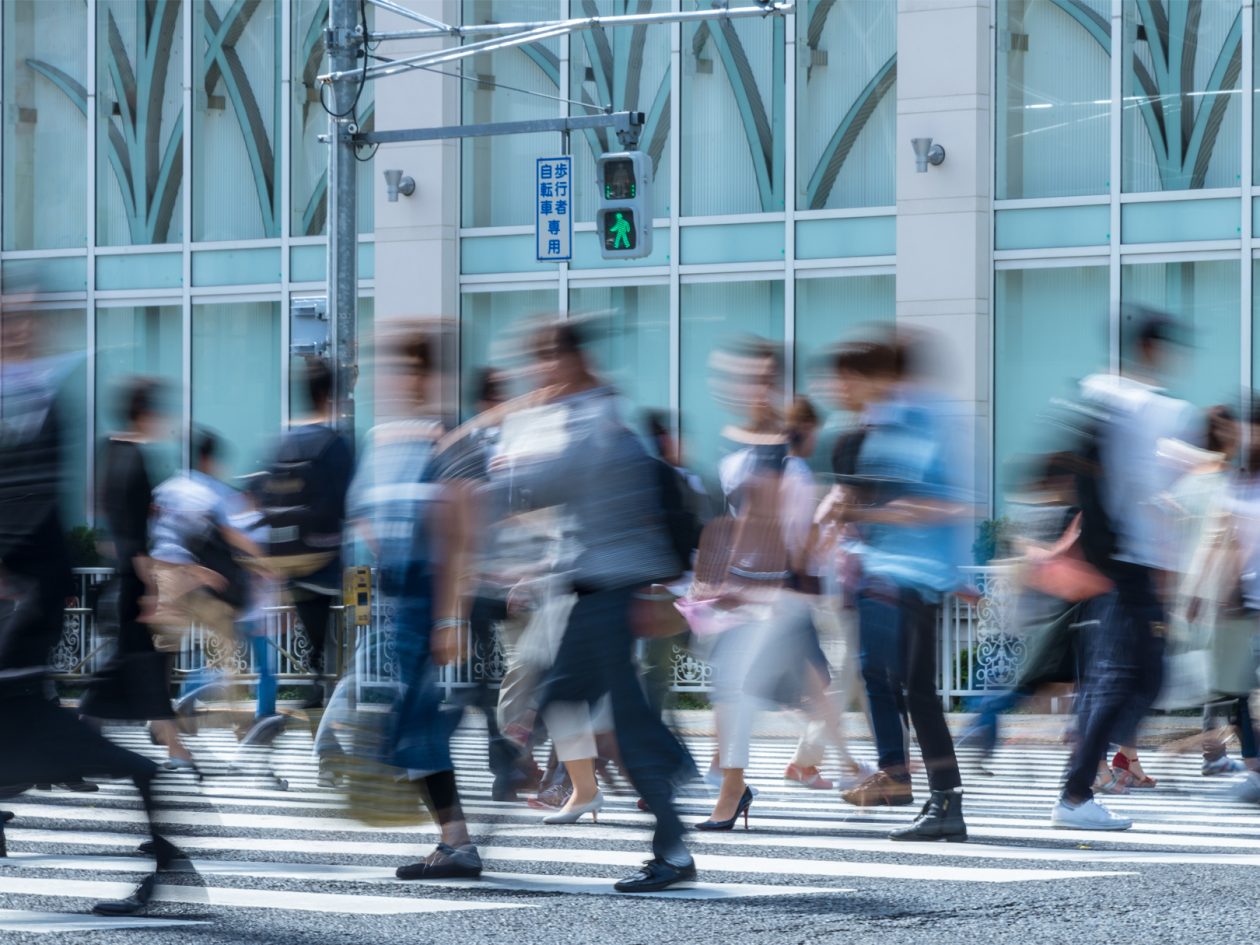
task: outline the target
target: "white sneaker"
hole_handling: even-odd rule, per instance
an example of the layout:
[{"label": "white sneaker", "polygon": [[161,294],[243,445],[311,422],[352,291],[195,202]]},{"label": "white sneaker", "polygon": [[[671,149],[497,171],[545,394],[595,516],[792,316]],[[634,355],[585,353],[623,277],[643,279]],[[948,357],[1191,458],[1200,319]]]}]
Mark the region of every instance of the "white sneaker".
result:
[{"label": "white sneaker", "polygon": [[1051,816],[1051,826],[1055,828],[1106,831],[1116,831],[1128,829],[1134,824],[1131,819],[1116,815],[1092,798],[1074,807],[1061,799],[1056,803]]},{"label": "white sneaker", "polygon": [[1236,800],[1252,803],[1260,803],[1260,772],[1252,771],[1243,778],[1235,782],[1233,786],[1233,795]]}]

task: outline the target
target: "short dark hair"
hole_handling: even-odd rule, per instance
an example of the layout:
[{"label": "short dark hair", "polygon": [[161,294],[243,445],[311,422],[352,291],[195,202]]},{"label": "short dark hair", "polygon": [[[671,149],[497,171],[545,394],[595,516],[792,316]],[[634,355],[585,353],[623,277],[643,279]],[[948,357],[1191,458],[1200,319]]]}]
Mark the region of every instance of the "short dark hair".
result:
[{"label": "short dark hair", "polygon": [[545,325],[534,334],[532,346],[535,356],[541,356],[545,354],[566,355],[582,355],[588,343],[587,332],[574,321],[563,321]]},{"label": "short dark hair", "polygon": [[834,370],[838,373],[851,373],[870,378],[879,377],[893,377],[899,373],[900,359],[898,352],[890,345],[876,341],[857,341],[844,344],[836,352],[833,359]]},{"label": "short dark hair", "polygon": [[1228,406],[1222,405],[1217,405],[1209,408],[1205,413],[1205,446],[1208,451],[1219,453],[1225,453],[1228,445],[1225,441],[1222,429],[1222,425],[1236,423],[1237,418],[1232,410]]},{"label": "short dark hair", "polygon": [[472,388],[474,402],[498,402],[504,399],[505,395],[502,373],[497,367],[485,366],[480,368],[475,371]]},{"label": "short dark hair", "polygon": [[645,411],[643,417],[644,426],[648,434],[654,441],[658,441],[663,437],[670,435],[670,417],[666,411],[653,409]]},{"label": "short dark hair", "polygon": [[193,459],[195,467],[201,467],[206,461],[216,460],[221,457],[222,445],[220,437],[212,431],[207,429],[197,430],[194,439]]},{"label": "short dark hair", "polygon": [[320,408],[326,405],[332,397],[333,383],[333,372],[327,361],[322,358],[311,358],[306,361],[304,372],[304,380],[310,404],[314,408]]},{"label": "short dark hair", "polygon": [[399,346],[399,354],[406,360],[410,361],[419,372],[426,373],[433,368],[432,349],[432,344],[427,334],[420,332],[414,332],[403,339]]},{"label": "short dark hair", "polygon": [[1186,326],[1167,313],[1140,305],[1130,304],[1124,309],[1125,321],[1132,323],[1130,338],[1140,351],[1152,348],[1188,344],[1189,336]]},{"label": "short dark hair", "polygon": [[136,377],[126,382],[121,389],[119,400],[119,411],[125,418],[128,425],[134,425],[143,417],[158,412],[162,386],[161,381],[148,377]]}]

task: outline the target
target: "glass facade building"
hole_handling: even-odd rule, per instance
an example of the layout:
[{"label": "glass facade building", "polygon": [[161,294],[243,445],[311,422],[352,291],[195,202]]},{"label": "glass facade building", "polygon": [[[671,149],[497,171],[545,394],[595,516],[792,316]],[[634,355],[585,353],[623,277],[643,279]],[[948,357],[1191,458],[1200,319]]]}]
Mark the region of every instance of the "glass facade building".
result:
[{"label": "glass facade building", "polygon": [[[444,70],[396,79],[415,92],[389,96],[369,83],[359,103],[359,126],[407,127],[416,96],[447,97],[456,121],[471,123],[582,115],[607,107],[645,113],[640,145],[653,164],[653,254],[624,263],[601,260],[594,228],[594,158],[621,145],[605,130],[574,132],[573,261],[558,265],[534,260],[534,159],[561,152],[557,133],[467,139],[458,145],[449,180],[418,179],[417,197],[387,206],[378,169],[395,166],[389,146],[360,168],[361,338],[371,334],[373,318],[411,314],[387,298],[386,281],[438,311],[400,266],[375,272],[382,214],[412,212],[420,225],[442,189],[454,194],[445,227],[464,372],[508,357],[510,327],[533,314],[606,314],[610,325],[595,352],[603,370],[634,403],[676,413],[691,465],[711,470],[725,413],[708,386],[708,354],[729,335],[752,332],[785,344],[784,392],[810,393],[814,355],[872,322],[935,315],[967,325],[971,398],[981,419],[980,463],[999,486],[1007,459],[1034,446],[1035,418],[1081,374],[1126,362],[1121,302],[1145,302],[1181,316],[1195,331],[1178,392],[1201,405],[1232,401],[1254,381],[1257,103],[1256,20],[1250,0],[980,0],[952,3],[799,0],[790,16],[579,31],[529,46],[480,53]],[[290,392],[289,307],[293,299],[324,294],[327,221],[325,115],[318,95],[327,0],[152,0],[3,0],[0,45],[3,107],[0,274],[7,292],[34,284],[56,349],[79,355],[65,389],[82,473],[66,487],[73,521],[88,517],[94,445],[113,423],[107,395],[114,378],[141,371],[170,379],[175,427],[214,426],[235,443],[234,470],[247,471],[296,402]],[[472,24],[710,7],[705,0],[411,0],[430,13]],[[979,222],[973,244],[947,247],[975,274],[973,293],[943,288],[933,301],[917,226],[964,210]],[[948,102],[964,102],[973,131],[938,131],[949,155],[943,166],[916,176],[909,144]],[[930,207],[924,187],[963,187]],[[360,397],[360,422],[370,423],[372,397]]]}]

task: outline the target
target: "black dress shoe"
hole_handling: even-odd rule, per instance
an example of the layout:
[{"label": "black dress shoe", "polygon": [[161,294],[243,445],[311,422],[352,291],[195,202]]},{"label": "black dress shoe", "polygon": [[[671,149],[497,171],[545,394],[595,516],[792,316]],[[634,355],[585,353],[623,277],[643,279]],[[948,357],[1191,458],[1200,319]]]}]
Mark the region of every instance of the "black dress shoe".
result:
[{"label": "black dress shoe", "polygon": [[11,821],[15,818],[15,812],[5,810],[0,812],[0,823],[7,823]]},{"label": "black dress shoe", "polygon": [[439,843],[435,851],[423,861],[399,867],[396,871],[396,878],[403,880],[419,880],[465,878],[478,878],[482,871],[482,864],[476,847],[470,844],[456,848],[444,843]]},{"label": "black dress shoe", "polygon": [[697,872],[693,862],[681,867],[672,865],[661,858],[646,861],[636,874],[616,883],[614,888],[617,892],[628,893],[645,893],[663,890],[681,882],[696,880]]},{"label": "black dress shoe", "polygon": [[92,911],[97,915],[108,916],[127,916],[137,914],[145,909],[156,891],[157,879],[157,873],[147,875],[136,888],[131,895],[123,899],[102,901],[95,904]]},{"label": "black dress shoe", "polygon": [[68,791],[79,793],[93,793],[99,791],[99,785],[93,782],[87,781],[81,778],[74,778],[66,781],[59,782],[56,786]]},{"label": "black dress shoe", "polygon": [[932,791],[928,800],[915,820],[910,826],[894,831],[889,835],[890,839],[907,841],[911,840],[961,842],[967,840],[967,832],[962,813],[962,788],[955,788],[947,791]]}]

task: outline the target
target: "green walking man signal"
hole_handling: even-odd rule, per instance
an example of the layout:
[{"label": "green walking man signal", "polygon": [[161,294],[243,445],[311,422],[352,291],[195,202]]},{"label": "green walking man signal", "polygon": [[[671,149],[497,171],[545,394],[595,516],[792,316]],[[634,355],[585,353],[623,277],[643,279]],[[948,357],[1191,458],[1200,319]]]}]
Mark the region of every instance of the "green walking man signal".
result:
[{"label": "green walking man signal", "polygon": [[596,224],[600,239],[601,256],[605,259],[629,259],[649,256],[652,250],[651,180],[653,167],[650,157],[638,150],[601,155],[597,160],[597,189],[600,199],[596,214]]}]

